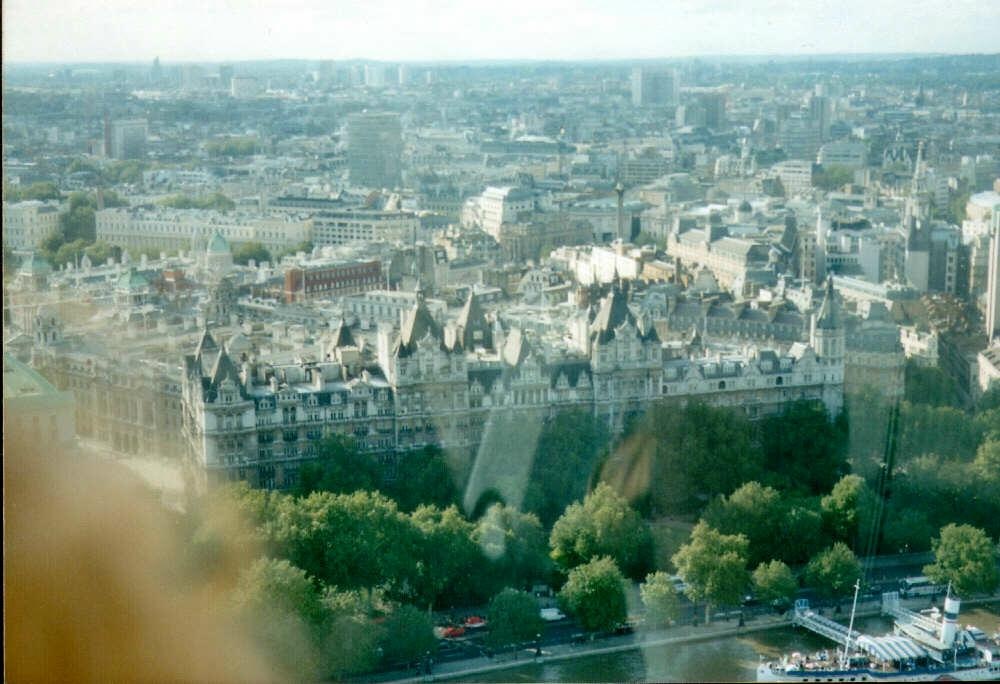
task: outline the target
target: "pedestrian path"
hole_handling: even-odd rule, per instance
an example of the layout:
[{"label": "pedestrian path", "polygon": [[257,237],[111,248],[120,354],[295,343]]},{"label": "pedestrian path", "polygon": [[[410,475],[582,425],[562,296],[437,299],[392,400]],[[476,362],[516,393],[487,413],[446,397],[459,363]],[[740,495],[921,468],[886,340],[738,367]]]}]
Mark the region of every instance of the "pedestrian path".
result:
[{"label": "pedestrian path", "polygon": [[533,647],[514,654],[506,654],[491,659],[483,657],[436,664],[432,675],[410,676],[398,678],[379,678],[378,682],[398,684],[468,678],[477,675],[536,663],[553,662],[586,656],[609,654],[641,648],[709,640],[792,625],[791,621],[783,616],[764,616],[740,628],[731,621],[696,626],[686,625],[651,631],[643,631],[630,636],[599,639],[582,644],[558,644],[545,647],[540,657],[536,657]]}]

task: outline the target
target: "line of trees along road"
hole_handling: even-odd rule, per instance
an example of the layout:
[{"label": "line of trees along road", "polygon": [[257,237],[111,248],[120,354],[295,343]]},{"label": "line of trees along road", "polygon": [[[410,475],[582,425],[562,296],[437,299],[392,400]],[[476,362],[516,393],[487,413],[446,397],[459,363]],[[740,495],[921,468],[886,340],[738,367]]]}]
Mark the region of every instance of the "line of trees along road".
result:
[{"label": "line of trees along road", "polygon": [[[575,412],[558,417],[543,427],[524,511],[507,504],[495,493],[470,512],[458,508],[459,490],[444,453],[433,447],[401,457],[396,479],[385,483],[377,466],[347,439],[323,440],[316,463],[304,468],[296,491],[274,493],[236,484],[221,488],[190,509],[183,522],[192,541],[186,565],[195,576],[236,576],[232,604],[264,649],[285,665],[290,677],[342,676],[414,661],[435,650],[430,611],[488,605],[488,641],[494,649],[531,640],[540,629],[537,601],[524,591],[539,581],[558,588],[559,605],[587,631],[612,631],[626,619],[627,593],[636,582],[650,624],[666,624],[680,613],[675,572],[684,580],[687,598],[706,604],[706,620],[714,607],[737,606],[750,590],[762,601],[786,606],[803,585],[836,602],[845,598],[862,570],[856,551],[866,547],[874,519],[885,500],[864,475],[849,473],[859,455],[850,440],[857,430],[844,418],[831,422],[817,406],[793,405],[785,415],[753,424],[734,411],[696,405],[652,407],[614,444],[593,417]],[[912,509],[925,518],[926,545],[937,554],[927,573],[969,594],[996,588],[994,528],[981,527],[959,518],[997,509],[1000,500],[980,501],[981,512],[954,510],[946,524],[931,505]],[[1000,433],[990,427],[995,405],[961,417],[979,430],[979,443],[962,445],[964,464],[988,481]],[[666,518],[689,532],[666,553],[657,531]],[[901,459],[906,468],[897,481],[919,481],[921,456]],[[564,491],[562,509],[555,515],[546,493]],[[345,635],[350,644],[329,645],[332,633]]]}]

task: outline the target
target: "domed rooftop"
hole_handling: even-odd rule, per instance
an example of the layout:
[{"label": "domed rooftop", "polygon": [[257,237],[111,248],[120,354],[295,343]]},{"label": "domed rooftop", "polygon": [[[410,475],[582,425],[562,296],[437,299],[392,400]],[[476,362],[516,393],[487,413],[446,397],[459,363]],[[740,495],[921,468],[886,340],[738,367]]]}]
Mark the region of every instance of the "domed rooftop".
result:
[{"label": "domed rooftop", "polygon": [[220,232],[216,231],[211,238],[208,243],[206,251],[211,254],[219,254],[228,253],[231,251],[228,242]]}]

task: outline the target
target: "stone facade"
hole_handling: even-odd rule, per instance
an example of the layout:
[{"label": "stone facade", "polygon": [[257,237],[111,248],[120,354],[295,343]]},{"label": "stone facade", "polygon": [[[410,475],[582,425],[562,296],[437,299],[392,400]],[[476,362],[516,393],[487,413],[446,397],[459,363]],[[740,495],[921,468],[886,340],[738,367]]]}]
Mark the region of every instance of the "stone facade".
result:
[{"label": "stone facade", "polygon": [[748,348],[709,354],[696,334],[688,343],[663,344],[648,316],[637,317],[629,306],[627,289],[617,283],[596,307],[580,310],[570,322],[573,345],[554,346],[534,333],[514,327],[505,330],[472,294],[456,320],[442,326],[419,294],[398,328],[383,324],[373,351],[342,325],[327,339],[324,359],[283,365],[233,357],[206,331],[194,354],[186,356],[183,386],[183,432],[189,455],[203,486],[230,480],[246,480],[259,487],[279,488],[293,485],[301,464],[315,456],[316,440],[333,433],[352,436],[360,448],[381,459],[390,477],[396,457],[428,444],[438,444],[460,459],[473,456],[497,423],[513,419],[524,425],[537,425],[562,410],[581,407],[619,430],[654,400],[697,401],[742,408],[752,418],[773,414],[794,400],[822,402],[832,416],[843,408],[844,332],[832,289],[814,318],[809,344],[795,343],[787,354]]}]

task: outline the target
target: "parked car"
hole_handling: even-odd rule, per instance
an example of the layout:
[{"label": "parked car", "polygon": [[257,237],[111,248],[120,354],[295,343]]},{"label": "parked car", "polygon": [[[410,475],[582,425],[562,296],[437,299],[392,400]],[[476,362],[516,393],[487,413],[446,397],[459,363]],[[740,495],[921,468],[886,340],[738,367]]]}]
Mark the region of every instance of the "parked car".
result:
[{"label": "parked car", "polygon": [[566,619],[566,615],[561,612],[558,608],[542,608],[540,611],[540,617],[547,622],[555,622],[561,620]]}]

